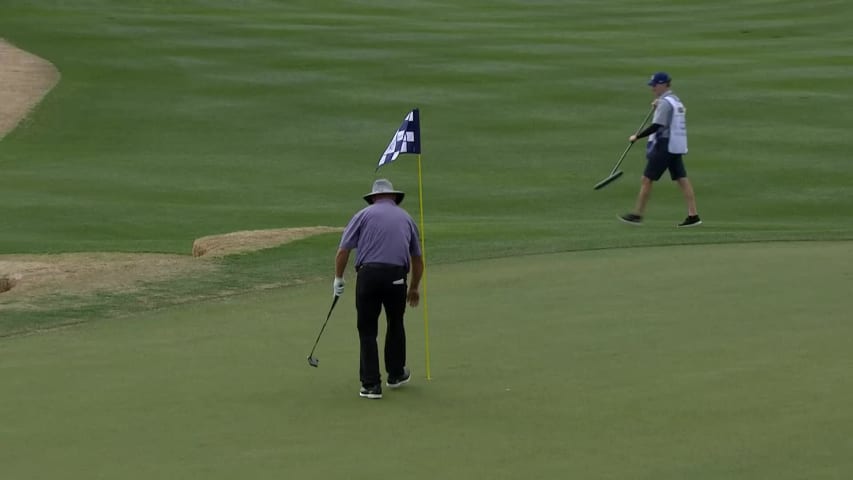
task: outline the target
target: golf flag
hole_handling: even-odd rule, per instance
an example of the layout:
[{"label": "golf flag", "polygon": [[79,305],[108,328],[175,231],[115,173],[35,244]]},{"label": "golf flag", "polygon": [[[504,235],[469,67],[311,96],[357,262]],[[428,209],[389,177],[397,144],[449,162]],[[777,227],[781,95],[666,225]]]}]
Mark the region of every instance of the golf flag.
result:
[{"label": "golf flag", "polygon": [[424,323],[426,372],[427,380],[431,380],[429,337],[429,326],[427,300],[427,286],[426,253],[425,242],[422,176],[421,159],[421,144],[419,110],[415,108],[406,115],[402,124],[395,133],[379,161],[376,171],[384,165],[392,162],[402,153],[417,153],[419,202],[420,210],[420,240],[424,269],[422,279],[423,294],[422,298]]},{"label": "golf flag", "polygon": [[421,154],[420,139],[420,133],[419,110],[416,108],[409,112],[406,116],[402,124],[395,133],[386,149],[380,159],[376,171],[384,165],[392,162],[402,153],[412,153]]}]

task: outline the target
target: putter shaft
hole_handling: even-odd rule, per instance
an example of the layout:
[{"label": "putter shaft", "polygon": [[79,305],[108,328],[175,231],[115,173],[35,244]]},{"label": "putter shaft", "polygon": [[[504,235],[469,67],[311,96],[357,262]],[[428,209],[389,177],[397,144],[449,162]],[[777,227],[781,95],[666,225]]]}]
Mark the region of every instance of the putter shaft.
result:
[{"label": "putter shaft", "polygon": [[319,360],[314,357],[314,352],[324,331],[337,302],[340,297],[337,295],[335,295],[332,303],[325,320],[310,352],[308,356],[308,361],[311,366],[318,367]]}]

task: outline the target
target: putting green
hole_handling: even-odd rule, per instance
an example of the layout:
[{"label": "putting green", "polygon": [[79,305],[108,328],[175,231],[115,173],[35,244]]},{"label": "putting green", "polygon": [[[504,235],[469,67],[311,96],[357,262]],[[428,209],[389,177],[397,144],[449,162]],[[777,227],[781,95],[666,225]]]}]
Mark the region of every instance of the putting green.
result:
[{"label": "putting green", "polygon": [[408,320],[412,384],[375,402],[357,397],[357,354],[352,283],[332,317],[317,351],[321,367],[312,370],[304,360],[329,307],[329,286],[316,284],[174,308],[1,341],[0,463],[6,478],[374,478],[393,475],[409,478],[557,478],[754,479],[847,478],[853,471],[850,440],[853,436],[853,381],[850,376],[853,242],[808,242],[690,246],[591,251],[461,263],[427,269],[433,381],[424,380],[423,308],[411,311]]}]

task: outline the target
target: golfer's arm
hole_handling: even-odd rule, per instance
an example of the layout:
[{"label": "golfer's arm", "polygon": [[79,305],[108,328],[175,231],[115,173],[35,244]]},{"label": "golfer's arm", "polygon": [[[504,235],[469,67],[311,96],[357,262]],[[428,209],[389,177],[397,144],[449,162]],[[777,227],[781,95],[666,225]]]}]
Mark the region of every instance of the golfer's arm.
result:
[{"label": "golfer's arm", "polygon": [[350,251],[339,247],[335,259],[335,276],[342,278],[348,262],[349,255]]},{"label": "golfer's arm", "polygon": [[411,256],[411,277],[409,285],[409,290],[418,290],[421,279],[423,275],[424,265],[422,256]]}]

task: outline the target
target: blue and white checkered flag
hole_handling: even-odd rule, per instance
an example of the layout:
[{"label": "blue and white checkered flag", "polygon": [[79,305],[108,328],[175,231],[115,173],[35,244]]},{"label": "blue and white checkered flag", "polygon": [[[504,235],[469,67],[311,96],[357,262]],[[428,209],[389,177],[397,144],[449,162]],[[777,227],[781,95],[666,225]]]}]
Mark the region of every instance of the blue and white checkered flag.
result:
[{"label": "blue and white checkered flag", "polygon": [[420,138],[419,109],[414,109],[407,114],[401,126],[395,133],[384,153],[382,155],[377,166],[377,170],[386,164],[392,162],[402,153],[421,153]]}]

